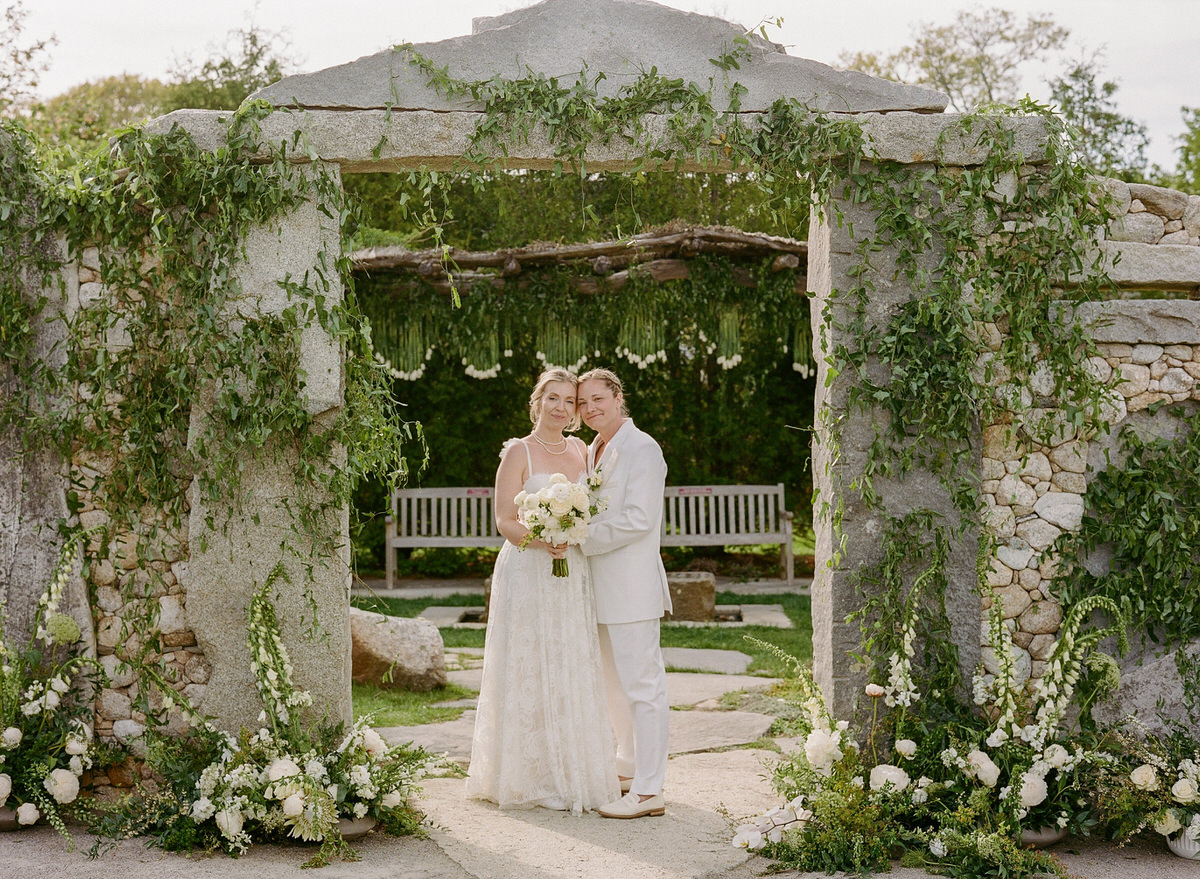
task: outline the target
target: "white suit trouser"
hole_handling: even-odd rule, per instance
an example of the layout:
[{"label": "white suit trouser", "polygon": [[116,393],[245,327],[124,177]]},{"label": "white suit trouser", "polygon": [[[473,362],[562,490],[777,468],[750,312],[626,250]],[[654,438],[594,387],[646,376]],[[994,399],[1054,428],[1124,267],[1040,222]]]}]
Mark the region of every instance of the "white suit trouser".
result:
[{"label": "white suit trouser", "polygon": [[628,623],[599,625],[599,637],[609,708],[617,745],[617,768],[619,776],[632,777],[631,792],[639,794],[658,794],[662,791],[668,757],[668,738],[669,706],[665,669],[659,642],[659,619]]}]

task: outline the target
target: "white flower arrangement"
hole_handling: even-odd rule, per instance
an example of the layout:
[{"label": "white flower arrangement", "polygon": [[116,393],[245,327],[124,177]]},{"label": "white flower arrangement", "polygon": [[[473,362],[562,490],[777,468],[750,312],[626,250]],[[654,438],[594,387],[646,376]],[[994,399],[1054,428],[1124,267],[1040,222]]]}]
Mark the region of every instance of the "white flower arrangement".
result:
[{"label": "white flower arrangement", "polygon": [[[1194,842],[1200,842],[1200,761],[1200,752],[1194,758],[1184,758],[1173,768],[1173,772],[1163,782],[1162,787],[1171,782],[1170,788],[1166,791],[1167,803],[1152,820],[1155,831],[1167,838],[1185,838]],[[1152,766],[1141,764],[1129,775],[1132,784],[1142,790],[1149,791],[1159,790],[1158,774]]]},{"label": "white flower arrangement", "polygon": [[77,697],[74,691],[78,678],[100,679],[102,674],[95,660],[79,655],[80,628],[74,619],[58,610],[65,590],[73,575],[81,534],[66,540],[50,580],[37,605],[29,643],[21,649],[3,641],[3,609],[0,605],[0,805],[14,809],[20,825],[32,825],[45,818],[69,843],[71,838],[60,812],[78,800],[83,773],[92,766],[92,728],[87,724],[92,708],[87,698]]},{"label": "white flower arrangement", "polygon": [[[406,745],[390,746],[369,724],[369,718],[359,718],[347,732],[340,723],[307,723],[304,714],[312,704],[311,695],[293,685],[292,668],[270,595],[277,581],[287,577],[278,565],[249,601],[247,639],[255,681],[263,706],[257,731],[243,728],[237,736],[197,718],[180,695],[168,690],[165,706],[178,705],[194,726],[190,737],[181,739],[152,731],[149,761],[172,786],[171,806],[158,810],[157,837],[170,836],[182,822],[195,826],[180,833],[193,845],[217,845],[233,855],[243,853],[257,840],[281,838],[323,843],[310,865],[327,864],[335,854],[352,855],[339,830],[339,819],[372,816],[390,833],[412,832],[420,819],[408,803],[430,758],[423,750]],[[155,826],[137,817],[154,799],[126,803],[127,825],[145,833]]]},{"label": "white flower arrangement", "polygon": [[[578,545],[586,541],[588,524],[593,516],[605,508],[605,501],[594,494],[602,482],[601,472],[597,468],[584,483],[573,482],[560,472],[552,474],[547,485],[536,493],[518,492],[514,499],[517,507],[519,519],[529,530],[518,546],[523,549],[536,538],[553,545]],[[566,558],[555,558],[552,565],[552,575],[564,578],[570,574]]]}]

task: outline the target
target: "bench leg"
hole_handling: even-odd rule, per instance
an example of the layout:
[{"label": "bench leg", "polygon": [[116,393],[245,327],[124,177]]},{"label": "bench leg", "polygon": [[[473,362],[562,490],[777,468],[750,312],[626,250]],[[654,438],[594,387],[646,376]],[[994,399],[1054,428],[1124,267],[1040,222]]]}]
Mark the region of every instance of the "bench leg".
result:
[{"label": "bench leg", "polygon": [[396,549],[392,543],[392,539],[395,535],[395,520],[389,515],[385,523],[385,584],[387,589],[393,589],[397,586],[395,580],[396,574]]}]

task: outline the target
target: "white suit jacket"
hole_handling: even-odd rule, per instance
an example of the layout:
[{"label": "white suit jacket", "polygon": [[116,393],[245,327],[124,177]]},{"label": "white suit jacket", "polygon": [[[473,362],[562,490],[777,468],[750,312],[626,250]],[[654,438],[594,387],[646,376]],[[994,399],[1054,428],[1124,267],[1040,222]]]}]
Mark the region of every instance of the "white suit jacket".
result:
[{"label": "white suit jacket", "polygon": [[588,469],[600,468],[602,482],[597,493],[608,501],[606,509],[594,516],[589,524],[587,540],[581,547],[589,559],[594,588],[598,623],[609,624],[658,619],[672,606],[665,571],[660,554],[660,538],[667,467],[659,445],[627,418],[604,449],[599,462],[594,461],[595,441],[588,449]]}]

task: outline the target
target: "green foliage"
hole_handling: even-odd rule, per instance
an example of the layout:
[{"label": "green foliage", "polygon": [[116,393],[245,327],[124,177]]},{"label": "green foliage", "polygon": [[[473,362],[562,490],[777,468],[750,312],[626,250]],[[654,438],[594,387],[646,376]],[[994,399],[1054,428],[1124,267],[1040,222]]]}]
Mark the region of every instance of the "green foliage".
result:
[{"label": "green foliage", "polygon": [[1019,89],[1021,71],[1028,65],[1042,60],[1065,45],[1069,32],[1055,23],[1052,16],[1031,14],[1022,21],[1012,12],[998,6],[979,10],[959,10],[950,24],[938,25],[931,22],[919,22],[912,29],[912,44],[890,54],[844,53],[839,59],[845,67],[931,87],[948,95],[952,110],[970,112],[986,105],[1016,102],[1021,96]]},{"label": "green foliage", "polygon": [[78,85],[61,94],[36,103],[30,108],[27,125],[48,147],[84,152],[107,147],[109,137],[116,131],[131,125],[138,125],[161,113],[169,88],[160,81],[123,73]]},{"label": "green foliage", "polygon": [[171,70],[172,78],[159,111],[165,113],[177,109],[201,109],[232,110],[238,108],[251,93],[282,78],[287,73],[286,46],[280,34],[264,30],[252,23],[245,28],[230,32],[226,45],[199,64],[186,59]]},{"label": "green foliage", "polygon": [[1141,181],[1145,177],[1147,161],[1145,151],[1149,144],[1146,126],[1120,114],[1117,110],[1114,98],[1119,86],[1113,81],[1098,82],[1100,75],[1097,55],[1074,64],[1068,71],[1050,80],[1051,98],[1072,131],[1075,148],[1079,151],[1081,161],[1098,174],[1133,181]]},{"label": "green foliage", "polygon": [[1185,107],[1181,108],[1184,130],[1178,138],[1179,144],[1177,148],[1177,164],[1175,172],[1163,182],[1167,185],[1192,194],[1200,194],[1200,107]]},{"label": "green foliage", "polygon": [[[1119,461],[1091,477],[1084,497],[1085,511],[1079,531],[1062,534],[1054,548],[1062,556],[1061,572],[1053,587],[1064,606],[1070,606],[1087,596],[1102,595],[1114,601],[1133,627],[1154,642],[1169,645],[1181,645],[1200,635],[1200,522],[1195,512],[1200,506],[1200,415],[1189,405],[1165,410],[1180,420],[1175,440],[1143,436],[1130,424],[1121,430]],[[1111,561],[1102,573],[1087,562],[1094,553],[1111,554]]]}]

